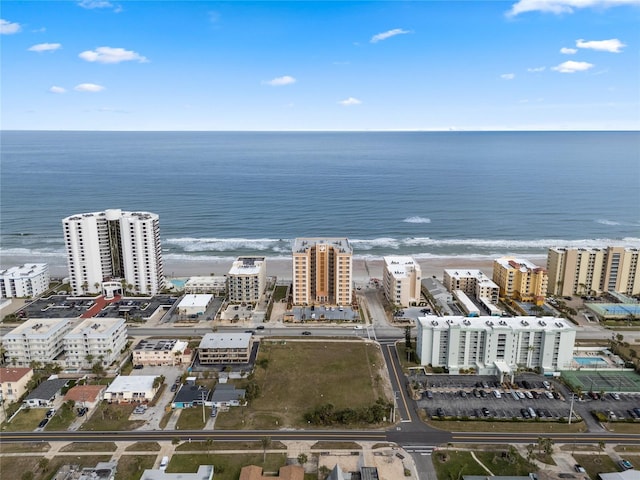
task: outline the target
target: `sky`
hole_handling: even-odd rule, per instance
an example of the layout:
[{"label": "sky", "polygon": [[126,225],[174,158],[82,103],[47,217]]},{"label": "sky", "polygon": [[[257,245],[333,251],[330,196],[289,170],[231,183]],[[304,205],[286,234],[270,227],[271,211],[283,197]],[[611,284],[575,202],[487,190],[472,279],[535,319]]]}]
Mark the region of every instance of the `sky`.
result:
[{"label": "sky", "polygon": [[77,1],[3,1],[0,13],[0,128],[7,130],[94,130],[139,131],[168,130],[328,130],[332,131],[425,130],[640,130],[640,0],[387,1],[264,1],[250,2],[81,0]]}]

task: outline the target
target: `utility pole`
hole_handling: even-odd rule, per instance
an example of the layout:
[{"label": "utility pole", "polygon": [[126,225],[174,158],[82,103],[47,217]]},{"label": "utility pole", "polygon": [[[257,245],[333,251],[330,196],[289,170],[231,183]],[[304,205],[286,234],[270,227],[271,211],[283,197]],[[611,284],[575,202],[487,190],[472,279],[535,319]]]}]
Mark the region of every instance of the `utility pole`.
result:
[{"label": "utility pole", "polygon": [[574,403],[575,394],[572,391],[571,395],[571,399],[569,417],[568,424],[570,425],[572,420]]},{"label": "utility pole", "polygon": [[206,392],[204,389],[201,393],[202,407],[202,414],[203,424],[206,423],[205,414],[205,398]]}]

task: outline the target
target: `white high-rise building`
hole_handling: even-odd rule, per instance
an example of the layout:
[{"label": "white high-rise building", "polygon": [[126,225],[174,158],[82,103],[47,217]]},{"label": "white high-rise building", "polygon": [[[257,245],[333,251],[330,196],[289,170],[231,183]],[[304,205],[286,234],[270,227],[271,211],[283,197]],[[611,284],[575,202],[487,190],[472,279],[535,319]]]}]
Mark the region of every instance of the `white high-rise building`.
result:
[{"label": "white high-rise building", "polygon": [[384,292],[387,299],[391,304],[403,307],[408,307],[412,305],[418,305],[421,297],[421,267],[412,257],[406,256],[386,256],[384,259],[383,282]]},{"label": "white high-rise building", "polygon": [[266,288],[266,263],[264,257],[238,257],[227,274],[229,302],[238,303],[245,302],[254,303],[259,302]]},{"label": "white high-rise building", "polygon": [[119,209],[112,209],[102,212],[77,214],[62,220],[68,259],[69,274],[73,294],[100,293],[102,282],[106,280],[121,280],[128,285],[127,289],[135,293],[153,295],[163,288],[165,281],[161,251],[159,224],[159,218],[157,214],[146,212],[126,212]]},{"label": "white high-rise building", "polygon": [[475,369],[476,373],[484,375],[514,373],[519,367],[538,368],[544,373],[555,372],[569,367],[572,362],[576,331],[568,322],[563,319],[552,317],[532,317],[528,316],[495,318],[483,317],[473,318],[458,316],[439,317],[435,316],[428,316],[417,319],[417,352],[422,364],[448,368],[450,373],[456,374],[465,369]]},{"label": "white high-rise building", "polygon": [[49,269],[47,264],[26,264],[19,267],[18,266],[0,271],[0,298],[29,297],[36,297],[42,294],[49,288],[50,278]]}]

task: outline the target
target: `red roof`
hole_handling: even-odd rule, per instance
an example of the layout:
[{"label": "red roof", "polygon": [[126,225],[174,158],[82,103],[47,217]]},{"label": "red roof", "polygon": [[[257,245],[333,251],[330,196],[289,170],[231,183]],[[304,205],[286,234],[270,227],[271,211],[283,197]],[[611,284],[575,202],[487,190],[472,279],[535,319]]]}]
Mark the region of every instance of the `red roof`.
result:
[{"label": "red roof", "polygon": [[11,367],[7,368],[0,368],[0,383],[11,382],[15,382],[19,380],[33,370],[27,367]]},{"label": "red roof", "polygon": [[93,402],[99,397],[100,393],[106,389],[106,385],[80,385],[72,388],[68,391],[64,398],[65,401],[71,400],[79,402],[84,401]]}]

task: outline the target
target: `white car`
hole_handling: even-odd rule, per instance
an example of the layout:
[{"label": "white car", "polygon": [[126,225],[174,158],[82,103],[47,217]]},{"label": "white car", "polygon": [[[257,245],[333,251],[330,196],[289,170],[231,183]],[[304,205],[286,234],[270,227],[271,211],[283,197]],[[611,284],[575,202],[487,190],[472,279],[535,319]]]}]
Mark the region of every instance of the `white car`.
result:
[{"label": "white car", "polygon": [[363,328],[363,326],[361,325],[355,325],[354,328],[354,330],[362,330]]}]

